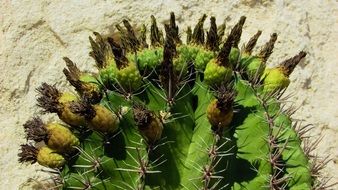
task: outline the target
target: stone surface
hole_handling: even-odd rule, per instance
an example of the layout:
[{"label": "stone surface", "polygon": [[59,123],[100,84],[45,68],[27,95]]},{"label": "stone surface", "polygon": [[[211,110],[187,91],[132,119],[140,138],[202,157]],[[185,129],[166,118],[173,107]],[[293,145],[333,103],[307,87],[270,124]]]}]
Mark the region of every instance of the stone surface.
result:
[{"label": "stone surface", "polygon": [[[264,31],[257,45],[262,45],[268,40],[271,33],[277,32],[279,36],[274,52],[268,62],[269,65],[274,65],[302,50],[309,52],[307,58],[294,72],[291,77],[293,82],[287,91],[292,95],[291,100],[299,110],[293,117],[302,119],[304,124],[312,123],[315,129],[310,134],[316,137],[321,133],[325,137],[319,144],[318,155],[330,155],[333,161],[329,162],[326,172],[338,180],[338,111],[337,107],[338,99],[338,67],[337,63],[338,55],[338,23],[337,19],[338,3],[333,0],[312,0],[286,1],[252,0],[210,1],[199,1],[195,0],[183,1],[164,0],[142,1],[121,0],[111,1],[87,0],[62,0],[58,1],[36,0],[21,1],[17,0],[1,0],[0,5],[0,100],[1,104],[0,117],[0,150],[1,154],[0,163],[1,178],[0,185],[9,189],[43,189],[42,179],[46,178],[46,174],[38,170],[43,169],[35,165],[22,165],[17,162],[17,155],[20,144],[25,142],[22,124],[33,115],[37,115],[39,111],[35,105],[36,88],[42,81],[53,83],[62,88],[69,88],[62,71],[65,65],[62,56],[68,56],[78,64],[81,69],[95,70],[94,61],[88,56],[89,48],[88,36],[94,31],[106,34],[114,33],[114,25],[121,22],[123,18],[130,19],[136,27],[144,23],[150,24],[150,15],[155,15],[160,23],[168,22],[170,12],[174,10],[179,25],[183,34],[186,26],[195,24],[198,18],[204,13],[210,16],[215,16],[219,25],[225,20],[229,29],[243,15],[247,16],[241,43],[243,43],[259,29]],[[51,114],[44,118],[54,118]]]}]

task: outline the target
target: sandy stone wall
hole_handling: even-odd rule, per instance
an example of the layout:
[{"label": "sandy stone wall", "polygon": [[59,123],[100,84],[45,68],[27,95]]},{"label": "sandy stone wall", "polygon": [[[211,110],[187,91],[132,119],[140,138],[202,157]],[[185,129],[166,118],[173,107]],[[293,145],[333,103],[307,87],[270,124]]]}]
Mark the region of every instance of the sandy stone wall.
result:
[{"label": "sandy stone wall", "polygon": [[[93,60],[87,55],[90,49],[88,37],[94,31],[106,34],[114,32],[114,25],[121,22],[123,18],[130,19],[136,27],[144,23],[150,24],[150,15],[155,15],[160,23],[168,21],[170,11],[175,12],[182,33],[188,25],[192,26],[203,13],[216,17],[218,25],[225,20],[230,29],[242,14],[247,17],[242,39],[242,44],[259,29],[264,30],[258,45],[261,45],[268,40],[271,33],[277,32],[279,36],[275,46],[275,50],[268,62],[269,65],[274,65],[302,50],[309,52],[306,60],[297,67],[291,77],[293,82],[287,91],[293,95],[290,99],[299,109],[294,117],[303,120],[304,124],[312,123],[315,129],[310,134],[316,137],[321,133],[325,136],[319,144],[318,155],[330,155],[333,160],[328,163],[327,173],[338,179],[338,81],[338,19],[338,3],[333,0],[300,0],[296,1],[280,0],[257,0],[201,1],[193,0],[183,1],[163,0],[143,1],[121,0],[111,1],[89,0],[11,0],[1,0],[0,5],[0,98],[1,105],[0,114],[0,169],[1,173],[0,184],[7,189],[31,189],[32,185],[46,176],[37,165],[22,165],[17,163],[17,156],[19,145],[25,142],[22,124],[33,115],[38,115],[38,110],[35,104],[36,88],[43,81],[54,83],[61,88],[69,88],[62,71],[65,65],[62,56],[68,56],[78,64],[81,69],[95,70]],[[51,118],[54,116],[48,115],[44,118]]]}]

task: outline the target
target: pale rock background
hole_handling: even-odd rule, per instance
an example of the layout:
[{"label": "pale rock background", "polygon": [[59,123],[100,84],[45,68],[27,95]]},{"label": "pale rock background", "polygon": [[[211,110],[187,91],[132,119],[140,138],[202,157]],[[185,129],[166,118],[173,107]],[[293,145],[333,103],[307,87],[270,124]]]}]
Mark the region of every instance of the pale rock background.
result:
[{"label": "pale rock background", "polygon": [[[139,26],[143,23],[150,24],[150,15],[155,15],[159,23],[164,23],[169,20],[169,12],[174,11],[179,25],[183,34],[188,25],[193,26],[203,13],[216,17],[218,25],[226,20],[229,30],[242,14],[247,17],[242,39],[242,44],[259,29],[264,31],[257,45],[262,45],[268,40],[271,33],[277,32],[279,36],[273,54],[267,63],[274,65],[302,50],[309,52],[306,60],[297,67],[291,77],[293,82],[287,92],[294,94],[290,100],[300,108],[294,117],[302,119],[304,124],[312,123],[315,128],[310,134],[316,137],[321,133],[325,136],[320,143],[317,153],[322,156],[329,155],[333,160],[329,163],[325,171],[337,181],[338,177],[338,67],[338,2],[333,0],[255,0],[205,1],[191,0],[185,1],[163,0],[143,1],[121,0],[112,1],[94,0],[0,0],[0,100],[1,104],[0,115],[0,179],[1,189],[22,189],[43,188],[38,185],[40,180],[46,177],[38,165],[22,165],[17,162],[17,156],[19,145],[25,142],[22,124],[33,115],[38,115],[38,110],[35,104],[36,88],[43,82],[56,83],[58,87],[69,88],[62,71],[65,65],[62,56],[68,56],[78,64],[80,68],[94,70],[94,61],[88,55],[90,48],[88,37],[94,31],[106,34],[114,32],[114,25],[121,22],[123,18],[130,19],[135,26]],[[208,27],[207,21],[204,27]]]}]

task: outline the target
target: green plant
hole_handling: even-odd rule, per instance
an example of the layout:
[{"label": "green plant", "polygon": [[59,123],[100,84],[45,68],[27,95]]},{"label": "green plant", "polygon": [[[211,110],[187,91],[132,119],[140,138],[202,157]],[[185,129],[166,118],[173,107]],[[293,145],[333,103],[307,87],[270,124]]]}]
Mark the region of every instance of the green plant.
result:
[{"label": "green plant", "polygon": [[[206,15],[200,19],[194,29],[187,28],[187,43],[182,43],[173,12],[169,24],[165,24],[165,38],[158,27],[153,16],[150,32],[150,46],[146,40],[147,30],[144,25],[137,35],[127,20],[123,21],[124,28],[119,25],[115,26],[120,33],[120,39],[104,38],[99,33],[94,33],[95,39],[89,37],[92,48],[90,55],[95,59],[99,73],[81,72],[70,59],[64,58],[67,66],[64,70],[67,79],[79,94],[60,92],[55,86],[44,83],[37,89],[39,95],[37,102],[44,112],[56,113],[65,124],[47,123],[36,117],[24,124],[25,131],[30,142],[21,146],[19,157],[20,162],[38,163],[51,169],[58,176],[56,186],[65,189],[250,189],[318,189],[326,187],[317,180],[318,167],[309,160],[309,150],[301,147],[304,128],[298,129],[291,119],[292,110],[285,110],[283,104],[283,94],[290,82],[289,76],[295,67],[307,54],[303,51],[273,68],[266,68],[266,62],[272,51],[278,35],[273,33],[270,39],[256,56],[251,53],[262,31],[257,32],[241,50],[238,46],[246,17],[241,17],[239,21],[231,30],[229,35],[223,40],[225,25],[217,27],[214,16],[210,18],[210,30],[205,33],[203,27]],[[43,142],[36,146],[32,142]]]}]

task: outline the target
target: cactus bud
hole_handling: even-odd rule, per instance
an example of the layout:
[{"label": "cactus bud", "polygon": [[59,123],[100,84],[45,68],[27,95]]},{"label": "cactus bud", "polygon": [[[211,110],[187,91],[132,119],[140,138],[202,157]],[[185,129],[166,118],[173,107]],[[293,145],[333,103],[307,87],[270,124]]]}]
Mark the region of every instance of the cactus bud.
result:
[{"label": "cactus bud", "polygon": [[[142,82],[142,77],[140,74],[135,62],[129,62],[128,64],[123,67],[120,68],[117,72],[116,81],[121,88],[126,92],[131,92],[136,90],[141,86]],[[135,58],[130,58],[133,59]]]},{"label": "cactus bud", "polygon": [[137,54],[137,61],[139,70],[144,72],[145,70],[148,73],[152,72],[153,70],[160,66],[162,60],[163,54],[163,48],[157,47],[159,48],[149,49],[145,49]]},{"label": "cactus bud", "polygon": [[195,60],[195,63],[194,64],[196,69],[202,71],[204,71],[208,62],[213,58],[215,53],[211,51],[202,49],[197,53]]},{"label": "cactus bud", "polygon": [[31,162],[29,163],[34,164],[36,162],[43,166],[51,168],[58,168],[62,167],[65,163],[66,162],[63,156],[55,152],[50,148],[46,146],[39,148],[34,147],[34,146],[26,144],[22,144],[24,145],[21,145],[21,152],[18,154],[20,163],[27,162]]},{"label": "cactus bud", "polygon": [[207,109],[207,117],[212,126],[212,129],[217,132],[228,126],[231,122],[233,117],[233,108],[232,108],[235,95],[235,93],[232,88],[230,84],[229,86],[225,87],[226,86],[221,86],[218,90],[218,94],[216,99],[212,100]]},{"label": "cactus bud", "polygon": [[75,87],[76,91],[82,96],[86,96],[91,102],[96,103],[100,101],[102,97],[102,93],[98,84],[96,79],[88,73],[82,72],[78,69],[78,68],[69,58],[65,57],[64,56],[64,61],[65,61],[68,68],[68,70],[65,68],[63,71],[67,79],[71,84],[71,85]]},{"label": "cactus bud", "polygon": [[88,122],[88,126],[94,130],[97,131],[104,133],[113,133],[118,129],[119,119],[116,114],[112,112],[105,107],[101,105],[98,104],[92,105],[87,101],[84,101],[80,102],[75,102],[71,105],[71,109],[73,113],[79,114],[84,116]]},{"label": "cactus bud", "polygon": [[276,90],[280,90],[285,88],[289,86],[290,80],[287,76],[284,75],[282,70],[280,69],[282,68],[268,68],[270,69],[265,69],[264,73],[262,76],[264,87],[264,92],[272,92]]},{"label": "cactus bud", "polygon": [[222,66],[217,63],[217,60],[213,59],[211,59],[207,65],[205,70],[204,73],[204,80],[207,85],[212,86],[218,85],[222,83],[225,83],[230,80],[232,76],[232,72],[231,68]]},{"label": "cactus bud", "polygon": [[48,146],[49,147],[60,153],[68,152],[72,151],[74,146],[78,146],[79,145],[79,141],[78,139],[69,129],[62,125],[57,123],[52,123],[44,124],[42,120],[40,118],[36,117],[31,120],[27,121],[23,126],[27,135],[27,139],[29,140],[33,140],[37,142],[44,141]]},{"label": "cactus bud", "polygon": [[235,47],[232,47],[229,55],[229,61],[232,66],[235,66],[237,63],[240,53],[239,49]]},{"label": "cactus bud", "polygon": [[54,86],[52,86],[46,83],[42,83],[42,85],[36,89],[40,93],[40,97],[37,98],[37,105],[45,110],[43,112],[57,113],[60,119],[70,125],[75,126],[85,126],[86,122],[84,117],[77,114],[72,113],[70,109],[70,104],[73,102],[78,101],[78,97],[71,93],[62,93]]},{"label": "cactus bud", "polygon": [[163,125],[161,121],[154,113],[139,105],[135,105],[133,109],[134,117],[136,124],[137,125],[139,130],[142,135],[146,140],[148,144],[152,144],[159,140],[161,137],[163,129]]},{"label": "cactus bud", "polygon": [[264,88],[263,92],[271,92],[282,89],[287,88],[290,82],[289,76],[292,72],[297,64],[306,56],[305,52],[301,51],[299,54],[291,58],[286,60],[283,62],[278,66],[276,68],[266,69],[262,77]]}]

